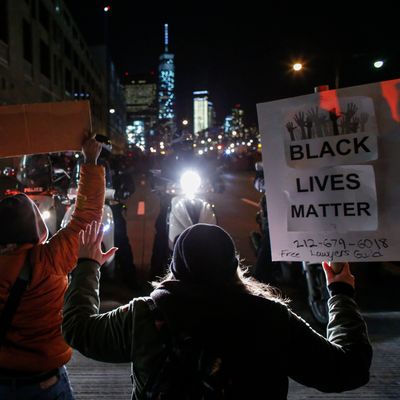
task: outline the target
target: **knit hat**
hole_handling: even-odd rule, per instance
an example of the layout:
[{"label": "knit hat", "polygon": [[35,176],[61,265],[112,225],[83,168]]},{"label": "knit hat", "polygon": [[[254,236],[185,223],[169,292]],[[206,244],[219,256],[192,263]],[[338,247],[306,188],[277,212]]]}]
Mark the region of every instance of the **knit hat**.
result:
[{"label": "knit hat", "polygon": [[223,229],[216,225],[199,223],[189,227],[179,236],[174,247],[172,262],[170,268],[172,273],[176,279],[184,281],[189,281],[197,283],[223,283],[235,275],[238,264],[235,245],[231,236]]},{"label": "knit hat", "polygon": [[0,201],[0,245],[4,245],[12,243],[20,244],[29,243],[36,244],[46,242],[48,235],[48,229],[35,203],[27,196],[23,193],[11,196],[5,198]]}]

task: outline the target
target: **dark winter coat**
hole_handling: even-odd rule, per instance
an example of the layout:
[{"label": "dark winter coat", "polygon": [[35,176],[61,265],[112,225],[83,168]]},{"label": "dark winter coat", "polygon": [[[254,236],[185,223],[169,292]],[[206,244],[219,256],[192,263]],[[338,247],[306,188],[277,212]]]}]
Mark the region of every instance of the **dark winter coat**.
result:
[{"label": "dark winter coat", "polygon": [[21,302],[6,335],[6,343],[0,348],[0,368],[18,371],[43,372],[58,368],[67,363],[71,358],[72,350],[63,339],[60,329],[62,318],[61,310],[68,281],[67,274],[76,266],[78,250],[78,233],[92,221],[101,219],[104,201],[104,169],[100,166],[83,164],[81,172],[76,207],[70,222],[47,241],[47,228],[36,206],[32,203],[33,216],[23,219],[19,224],[15,221],[0,226],[2,238],[10,234],[12,242],[16,240],[13,236],[18,234],[24,238],[22,242],[28,242],[27,234],[37,237],[36,242],[23,244],[10,251],[0,251],[0,313],[3,308],[11,287],[17,279],[29,251],[32,268],[32,278],[22,297]]},{"label": "dark winter coat", "polygon": [[[231,364],[234,375],[235,398],[248,399],[287,399],[288,377],[324,392],[339,392],[356,388],[368,382],[372,352],[364,321],[354,300],[345,294],[339,294],[329,298],[329,309],[330,315],[326,339],[317,333],[303,320],[281,303],[250,294],[244,291],[207,288],[206,296],[201,288],[171,280],[152,293],[152,297],[167,317],[167,321],[174,330],[184,329],[193,332],[221,347]],[[131,361],[134,386],[133,399],[143,399],[143,389],[149,377],[162,363],[163,340],[146,298],[134,298],[130,303],[108,313],[99,315],[98,285],[100,272],[96,262],[82,261],[72,273],[72,280],[65,297],[63,332],[66,341],[85,355],[96,360],[119,363]]]}]

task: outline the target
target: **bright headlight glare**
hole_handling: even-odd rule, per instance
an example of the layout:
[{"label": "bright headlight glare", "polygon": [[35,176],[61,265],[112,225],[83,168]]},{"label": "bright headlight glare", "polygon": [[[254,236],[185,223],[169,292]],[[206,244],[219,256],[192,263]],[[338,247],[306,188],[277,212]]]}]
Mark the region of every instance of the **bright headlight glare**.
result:
[{"label": "bright headlight glare", "polygon": [[194,171],[189,170],[189,171],[184,172],[181,177],[180,182],[183,193],[187,195],[192,195],[196,193],[200,187],[201,183],[201,179],[199,175],[199,174]]},{"label": "bright headlight glare", "polygon": [[50,212],[47,210],[46,210],[42,212],[42,216],[44,220],[46,220],[50,218]]}]

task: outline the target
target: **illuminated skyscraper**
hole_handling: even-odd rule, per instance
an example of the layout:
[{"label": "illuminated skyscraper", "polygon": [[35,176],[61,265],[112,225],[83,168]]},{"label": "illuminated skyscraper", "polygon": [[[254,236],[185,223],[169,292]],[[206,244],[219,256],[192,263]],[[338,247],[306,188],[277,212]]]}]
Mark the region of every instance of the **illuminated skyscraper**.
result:
[{"label": "illuminated skyscraper", "polygon": [[243,120],[244,116],[244,111],[241,107],[240,104],[236,104],[232,110],[232,129],[237,132],[238,137],[242,137],[244,132],[244,124]]},{"label": "illuminated skyscraper", "polygon": [[175,115],[175,101],[174,88],[175,84],[174,59],[174,55],[168,52],[168,46],[169,42],[168,35],[168,24],[164,24],[164,53],[160,56],[159,73],[158,103],[159,107],[158,119],[164,122],[169,122],[174,123]]},{"label": "illuminated skyscraper", "polygon": [[125,72],[125,91],[127,118],[127,127],[126,131],[129,144],[135,144],[142,147],[149,147],[148,138],[152,136],[153,128],[158,120],[157,99],[157,87],[156,80],[151,74],[131,75]]},{"label": "illuminated skyscraper", "polygon": [[240,105],[241,104],[237,104],[233,107],[231,115],[226,116],[224,123],[224,132],[232,135],[238,137],[243,137],[245,129],[244,128],[244,124],[243,120],[244,116],[244,112]]},{"label": "illuminated skyscraper", "polygon": [[193,98],[194,104],[193,102],[194,110],[194,134],[198,134],[199,132],[204,130],[210,127],[210,123],[209,116],[210,116],[209,109],[209,105],[210,103],[208,97],[208,91],[204,90],[204,91],[193,91],[194,100]]}]

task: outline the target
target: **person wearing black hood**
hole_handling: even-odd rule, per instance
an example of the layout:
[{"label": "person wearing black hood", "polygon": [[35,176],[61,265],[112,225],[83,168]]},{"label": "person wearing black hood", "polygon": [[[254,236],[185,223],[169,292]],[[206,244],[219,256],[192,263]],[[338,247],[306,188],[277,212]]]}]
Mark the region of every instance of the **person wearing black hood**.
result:
[{"label": "person wearing black hood", "polygon": [[[243,276],[233,239],[225,230],[216,225],[196,224],[186,229],[179,237],[175,245],[169,275],[159,283],[149,297],[135,298],[131,302],[108,313],[99,315],[98,285],[101,265],[107,260],[100,247],[101,231],[97,237],[83,232],[81,236],[80,258],[77,268],[73,271],[71,283],[65,297],[63,328],[64,339],[72,346],[88,357],[107,362],[132,362],[133,399],[158,398],[148,393],[153,389],[150,383],[158,370],[165,368],[168,349],[165,327],[171,343],[184,333],[206,348],[216,350],[229,376],[229,387],[222,398],[233,399],[287,399],[288,377],[324,392],[339,392],[357,388],[368,382],[372,351],[364,321],[354,300],[354,279],[346,262],[340,273],[335,274],[328,263],[323,263],[331,293],[329,301],[329,321],[326,338],[318,334],[303,320],[289,309],[284,300],[276,296],[271,288]],[[199,393],[187,397],[188,375],[184,373],[170,378],[180,383],[181,392],[165,398],[195,399]]]},{"label": "person wearing black hood", "polygon": [[82,150],[85,161],[81,168],[76,206],[70,222],[48,240],[48,230],[41,213],[35,203],[23,193],[8,196],[0,200],[0,399],[50,399],[61,398],[70,400],[74,398],[65,366],[71,358],[72,350],[63,339],[60,328],[62,317],[63,296],[68,284],[68,274],[75,267],[78,258],[79,232],[94,220],[100,220],[103,210],[105,187],[103,167],[96,164],[102,146],[93,138],[86,138],[82,144]]}]

